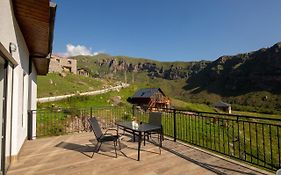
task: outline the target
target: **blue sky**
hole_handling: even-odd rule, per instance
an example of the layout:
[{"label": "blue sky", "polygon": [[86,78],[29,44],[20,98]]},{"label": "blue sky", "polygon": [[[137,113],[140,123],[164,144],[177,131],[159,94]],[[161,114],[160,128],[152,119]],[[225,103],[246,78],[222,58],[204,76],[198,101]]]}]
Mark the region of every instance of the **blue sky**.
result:
[{"label": "blue sky", "polygon": [[225,55],[231,55],[256,50],[263,47],[269,47],[277,42],[281,41],[281,0],[83,0],[79,1],[75,0],[52,0],[58,5],[56,18],[55,31],[54,48],[53,53],[57,53],[69,55],[84,54],[96,54],[102,52],[112,55],[123,55],[136,57],[149,58],[164,61],[186,61],[206,59],[207,60],[214,60],[220,56]]}]

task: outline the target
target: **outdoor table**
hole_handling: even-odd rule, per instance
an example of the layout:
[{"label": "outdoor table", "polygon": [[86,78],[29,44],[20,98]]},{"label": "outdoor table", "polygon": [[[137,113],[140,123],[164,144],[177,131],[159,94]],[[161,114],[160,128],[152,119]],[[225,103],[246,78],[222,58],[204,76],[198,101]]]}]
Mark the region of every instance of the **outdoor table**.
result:
[{"label": "outdoor table", "polygon": [[[142,137],[143,133],[148,132],[156,131],[161,129],[161,126],[158,126],[146,123],[139,124],[138,127],[133,126],[132,122],[128,121],[124,121],[120,122],[116,122],[117,128],[117,133],[120,127],[125,130],[128,130],[132,132],[133,133],[137,133],[138,137],[138,162],[140,159],[140,152]],[[162,139],[160,139],[160,147],[162,144]]]}]

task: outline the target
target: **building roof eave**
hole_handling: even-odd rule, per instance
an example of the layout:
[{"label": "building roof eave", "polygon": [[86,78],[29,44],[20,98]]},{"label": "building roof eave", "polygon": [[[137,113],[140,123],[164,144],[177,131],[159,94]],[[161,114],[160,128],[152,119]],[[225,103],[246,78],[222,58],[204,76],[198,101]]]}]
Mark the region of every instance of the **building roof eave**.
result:
[{"label": "building roof eave", "polygon": [[48,73],[49,65],[49,58],[52,52],[52,48],[54,32],[54,28],[56,9],[57,6],[49,0],[36,0],[38,1],[30,0],[13,0],[13,5],[14,13],[22,33],[24,37],[30,54],[30,58],[31,58],[35,66],[38,75],[45,75]]}]

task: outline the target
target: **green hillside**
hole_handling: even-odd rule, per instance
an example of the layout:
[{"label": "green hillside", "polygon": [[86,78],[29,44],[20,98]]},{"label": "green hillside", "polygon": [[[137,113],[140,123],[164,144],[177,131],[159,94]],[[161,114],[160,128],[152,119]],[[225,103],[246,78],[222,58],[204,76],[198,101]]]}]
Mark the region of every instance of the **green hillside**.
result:
[{"label": "green hillside", "polygon": [[51,96],[64,95],[74,93],[84,92],[97,90],[101,89],[106,86],[114,84],[114,82],[112,81],[107,81],[103,79],[97,79],[81,76],[80,75],[68,74],[67,73],[65,77],[63,77],[58,74],[52,73],[50,73],[45,76],[39,76],[37,77],[38,87],[38,97],[46,97]]},{"label": "green hillside", "polygon": [[236,110],[269,113],[281,113],[281,91],[280,87],[281,81],[281,43],[274,44],[274,46],[247,53],[230,56],[223,56],[212,62],[208,61],[186,62],[161,62],[153,60],[140,58],[136,58],[124,56],[114,56],[103,54],[95,56],[79,56],[73,58],[78,60],[78,66],[88,69],[94,77],[105,78],[111,80],[127,82],[133,84],[137,84],[141,87],[160,87],[168,96],[188,102],[195,103],[202,103],[210,105],[219,101],[224,101],[232,104],[232,107]]},{"label": "green hillside", "polygon": [[119,91],[112,91],[107,93],[94,96],[76,96],[65,99],[60,101],[45,103],[38,104],[39,109],[40,108],[44,108],[48,107],[55,106],[66,108],[84,108],[96,106],[112,106],[114,101],[113,98],[117,96],[121,97],[120,103],[118,104],[119,106],[126,105],[130,105],[125,100],[139,88],[136,86],[130,86],[130,87],[122,89],[118,92]]},{"label": "green hillside", "polygon": [[186,86],[183,88],[186,90],[185,97],[191,99],[196,102],[204,100],[205,102],[210,103],[216,102],[219,98],[229,103],[233,104],[234,109],[246,111],[253,111],[267,113],[281,113],[281,87],[280,89],[281,81],[281,42],[269,48],[264,48],[256,51],[243,54],[239,54],[232,56],[223,56],[211,63],[203,70],[197,74],[187,79]]},{"label": "green hillside", "polygon": [[[280,87],[281,81],[281,43],[274,44],[274,46],[243,54],[239,54],[232,56],[223,56],[212,62],[208,61],[180,62],[162,62],[149,59],[129,57],[125,56],[113,56],[105,54],[101,54],[94,56],[77,56],[72,58],[77,59],[78,68],[84,68],[88,70],[95,79],[91,78],[79,77],[72,75],[68,75],[63,78],[54,74],[49,74],[47,77],[38,77],[38,97],[49,96],[73,93],[99,89],[107,84],[120,81],[129,83],[137,88],[152,87],[160,87],[165,93],[168,96],[186,103],[193,104],[203,104],[210,106],[219,101],[225,101],[232,105],[233,110],[256,112],[271,114],[281,114],[281,91]],[[181,107],[188,108],[188,105],[183,105],[179,103]]]},{"label": "green hillside", "polygon": [[[127,98],[131,96],[140,88],[140,86],[135,84],[136,85],[131,85],[130,87],[122,89],[119,91],[114,91],[94,96],[77,96],[68,98],[60,101],[54,102],[43,103],[39,103],[38,106],[39,109],[51,107],[53,106],[67,108],[85,108],[101,106],[110,106],[114,105],[123,106],[132,106],[127,102]],[[182,101],[177,99],[171,98],[172,107],[174,107],[178,109],[186,109],[194,111],[199,111],[214,112],[214,110],[210,107],[206,105],[202,104],[190,103]],[[114,98],[116,97],[120,97],[120,103],[116,104],[114,104]]]},{"label": "green hillside", "polygon": [[[85,68],[89,70],[94,77],[105,78],[111,81],[120,81],[129,83],[134,84],[140,88],[149,87],[160,87],[164,91],[167,96],[180,99],[185,101],[189,101],[180,97],[185,93],[184,87],[186,83],[186,77],[198,72],[204,68],[209,62],[208,61],[186,62],[162,62],[149,59],[129,57],[125,56],[113,56],[105,54],[101,54],[94,56],[77,56],[73,58],[77,60],[78,66],[80,68]],[[130,65],[132,67],[139,67],[134,70],[130,69]]]}]

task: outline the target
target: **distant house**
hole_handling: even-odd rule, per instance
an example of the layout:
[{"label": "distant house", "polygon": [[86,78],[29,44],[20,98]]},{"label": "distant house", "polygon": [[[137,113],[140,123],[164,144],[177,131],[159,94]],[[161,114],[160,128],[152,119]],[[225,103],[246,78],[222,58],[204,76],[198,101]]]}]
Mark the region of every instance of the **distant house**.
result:
[{"label": "distant house", "polygon": [[138,106],[148,109],[159,108],[166,108],[170,106],[170,100],[164,93],[160,88],[142,88],[144,89],[139,89],[133,96],[128,98],[127,101],[132,104]]},{"label": "distant house", "polygon": [[231,104],[230,104],[223,102],[219,102],[215,104],[214,103],[214,107],[217,109],[221,110],[225,112],[229,112],[227,113],[231,114]]},{"label": "distant house", "polygon": [[78,68],[80,69],[77,69],[77,74],[80,75],[87,77],[91,76],[90,75],[89,73],[86,69],[82,68]]},{"label": "distant house", "polygon": [[54,72],[59,73],[65,72],[70,73],[76,74],[77,72],[77,60],[68,58],[66,57],[62,57],[55,55],[53,55],[50,60],[49,71],[49,72],[54,73]]}]

